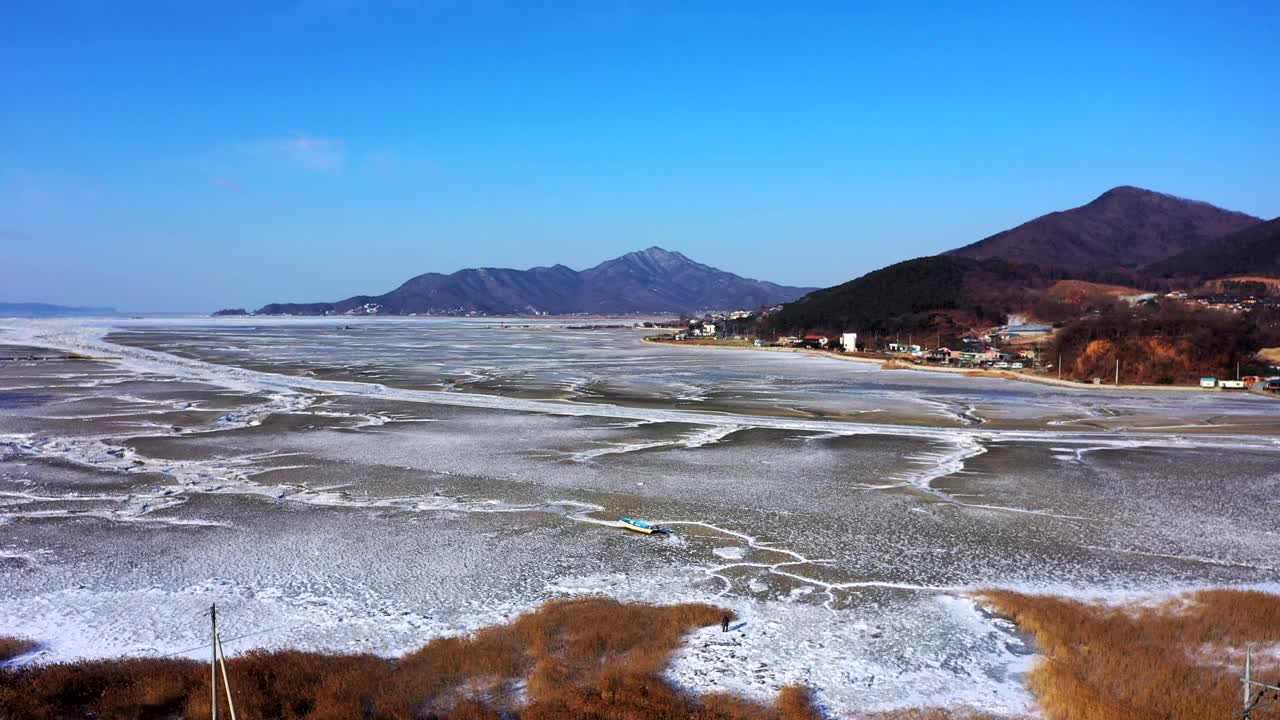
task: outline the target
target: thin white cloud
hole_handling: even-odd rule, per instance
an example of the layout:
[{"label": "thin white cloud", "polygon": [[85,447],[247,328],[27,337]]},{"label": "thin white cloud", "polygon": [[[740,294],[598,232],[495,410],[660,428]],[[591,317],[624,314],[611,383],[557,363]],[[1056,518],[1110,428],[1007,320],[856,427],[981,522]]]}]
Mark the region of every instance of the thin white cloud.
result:
[{"label": "thin white cloud", "polygon": [[326,170],[326,172],[338,172],[347,166],[347,150],[342,141],[329,137],[319,137],[296,131],[290,139],[284,141],[282,147],[294,165],[306,170]]},{"label": "thin white cloud", "polygon": [[214,147],[206,163],[209,172],[207,176],[212,184],[228,187],[239,182],[231,179],[265,169],[279,169],[338,174],[345,170],[348,162],[348,153],[344,142],[338,139],[304,132],[292,132],[287,136],[245,141]]},{"label": "thin white cloud", "polygon": [[288,139],[277,142],[276,146],[281,150],[292,164],[302,169],[331,172],[340,172],[345,169],[347,158],[346,146],[341,140],[296,132]]}]

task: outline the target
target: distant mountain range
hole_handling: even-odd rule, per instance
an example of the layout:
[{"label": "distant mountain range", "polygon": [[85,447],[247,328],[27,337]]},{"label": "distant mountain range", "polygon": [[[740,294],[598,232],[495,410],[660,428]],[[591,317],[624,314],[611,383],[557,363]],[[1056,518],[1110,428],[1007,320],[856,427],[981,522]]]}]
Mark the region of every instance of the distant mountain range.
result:
[{"label": "distant mountain range", "polygon": [[771,321],[776,331],[943,332],[1000,324],[1009,313],[1064,312],[1041,303],[1058,280],[1103,280],[1123,286],[1155,287],[1172,282],[1188,286],[1205,279],[1248,274],[1280,277],[1280,219],[1264,222],[1257,218],[1204,203],[1124,185],[1108,191],[1084,206],[1049,214],[942,255],[905,261],[814,293],[785,306]]},{"label": "distant mountain range", "polygon": [[43,317],[77,315],[94,315],[113,314],[117,312],[114,308],[106,307],[81,307],[65,306],[42,303],[14,303],[0,302],[0,316],[7,317]]},{"label": "distant mountain range", "polygon": [[755,308],[789,302],[814,290],[749,279],[696,262],[679,253],[653,247],[609,260],[581,272],[562,265],[521,270],[497,268],[466,269],[451,274],[429,273],[416,276],[390,292],[373,296],[360,295],[336,302],[304,303],[271,303],[259,309],[256,314],[270,315],[379,314],[485,315],[673,313]]},{"label": "distant mountain range", "polygon": [[1112,188],[1083,206],[1048,214],[942,255],[905,261],[827,289],[799,288],[743,278],[693,261],[679,253],[655,247],[625,255],[579,272],[561,265],[523,270],[485,268],[419,275],[383,295],[360,295],[336,302],[268,304],[256,314],[322,315],[347,313],[465,315],[598,314],[674,313],[787,305],[772,321],[785,330],[858,328],[862,331],[937,327],[939,321],[954,325],[996,323],[1008,313],[1029,311],[1058,280],[1104,281],[1116,286],[1149,286],[1160,282],[1202,280],[1234,274],[1280,275],[1280,224],[1200,202],[1130,186]]},{"label": "distant mountain range", "polygon": [[1122,269],[1136,269],[1196,248],[1259,223],[1261,219],[1242,213],[1222,209],[1209,204],[1129,186],[1121,186],[1108,191],[1084,206],[1048,214],[969,245],[950,251],[946,255],[982,259],[996,258],[1051,269],[1110,272]]}]

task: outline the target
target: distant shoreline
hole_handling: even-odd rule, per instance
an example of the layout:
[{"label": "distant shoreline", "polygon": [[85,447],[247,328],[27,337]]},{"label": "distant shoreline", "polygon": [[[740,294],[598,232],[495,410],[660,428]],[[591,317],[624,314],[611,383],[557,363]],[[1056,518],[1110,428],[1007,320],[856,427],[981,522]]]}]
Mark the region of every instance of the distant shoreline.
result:
[{"label": "distant shoreline", "polygon": [[[707,343],[696,341],[661,341],[646,337],[641,342],[659,346],[675,347],[796,353],[848,362],[874,363],[886,370],[899,370],[938,373],[1025,382],[1070,389],[1085,390],[1185,392],[1224,392],[1218,388],[1211,390],[1192,385],[1116,384],[1095,384],[1006,371],[917,365],[892,358],[869,357],[863,354],[854,355],[806,348],[777,347]],[[1230,394],[1241,394],[1263,395],[1245,390]]]}]

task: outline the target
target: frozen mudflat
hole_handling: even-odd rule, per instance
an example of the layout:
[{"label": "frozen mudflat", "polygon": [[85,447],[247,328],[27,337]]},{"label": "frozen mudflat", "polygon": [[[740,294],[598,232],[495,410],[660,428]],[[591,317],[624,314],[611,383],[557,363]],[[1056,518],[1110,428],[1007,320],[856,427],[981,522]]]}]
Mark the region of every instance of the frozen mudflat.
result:
[{"label": "frozen mudflat", "polygon": [[[442,320],[252,320],[0,321],[0,357],[75,352],[108,359],[0,361],[0,634],[28,635],[45,643],[43,660],[184,652],[203,658],[204,610],[217,601],[233,648],[290,647],[393,653],[510,617],[551,598],[594,593],[654,602],[711,601],[733,608],[742,619],[729,634],[712,627],[694,635],[670,672],[682,686],[769,696],[785,683],[806,682],[833,711],[963,703],[1011,714],[1035,709],[1021,681],[1034,656],[1014,629],[974,604],[969,591],[992,586],[1083,595],[1115,595],[1206,586],[1274,586],[1280,578],[1280,442],[1280,405],[1263,398],[1215,393],[1085,392],[994,380],[881,370],[873,365],[788,354],[694,350],[647,345],[631,330],[574,330],[555,323]],[[666,524],[675,534],[648,538],[616,528],[623,514]]]}]

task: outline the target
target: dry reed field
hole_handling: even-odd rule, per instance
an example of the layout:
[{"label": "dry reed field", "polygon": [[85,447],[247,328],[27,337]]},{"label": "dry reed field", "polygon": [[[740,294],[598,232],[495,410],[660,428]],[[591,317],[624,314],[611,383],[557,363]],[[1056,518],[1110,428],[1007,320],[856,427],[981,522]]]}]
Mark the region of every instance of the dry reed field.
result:
[{"label": "dry reed field", "polygon": [[[718,623],[725,611],[708,605],[653,606],[592,598],[550,603],[511,622],[464,637],[439,639],[400,659],[301,652],[251,652],[228,661],[239,717],[248,720],[428,719],[485,720],[816,720],[824,716],[803,687],[786,687],[767,705],[724,694],[692,696],[671,685],[661,674],[688,631]],[[1242,703],[1239,675],[1245,643],[1260,642],[1255,678],[1274,683],[1280,679],[1280,596],[1253,591],[1204,591],[1154,602],[1117,605],[991,590],[982,599],[1034,636],[1042,659],[1028,680],[1049,720],[1192,720],[1239,717]],[[124,720],[170,718],[209,719],[208,665],[190,660],[126,659],[0,669],[0,720],[45,720],[88,717]],[[995,720],[976,710],[936,708],[865,714],[864,720]],[[1279,702],[1255,709],[1252,720],[1280,719]],[[6,640],[0,648],[30,649],[29,641]]]},{"label": "dry reed field", "polygon": [[31,651],[38,646],[36,642],[23,638],[0,637],[0,662],[4,662]]},{"label": "dry reed field", "polygon": [[[1239,718],[1244,707],[1241,680],[1245,644],[1259,641],[1262,656],[1255,655],[1255,679],[1274,684],[1280,683],[1280,595],[1249,591],[1215,590],[1192,593],[1156,603],[1113,605],[999,591],[984,592],[985,600],[1034,636],[1038,651],[1044,656],[1028,681],[1046,716],[1052,720],[1200,720]],[[1252,713],[1253,720],[1280,719],[1280,701],[1263,704]]]},{"label": "dry reed field", "polygon": [[[786,687],[769,707],[726,695],[691,696],[670,685],[660,674],[688,631],[718,623],[725,611],[708,605],[646,606],[593,598],[551,603],[506,625],[490,628],[467,637],[439,639],[396,661],[365,655],[330,655],[300,652],[252,652],[228,661],[239,717],[245,720],[370,718],[395,719],[425,718],[550,720],[556,718],[615,720],[702,718],[709,720],[809,720],[820,717],[804,689]],[[0,719],[15,720],[92,717],[105,719],[184,718],[202,720],[210,716],[208,666],[190,660],[130,659],[41,666],[0,671]]]}]

